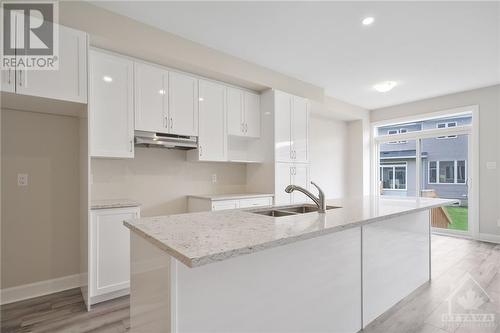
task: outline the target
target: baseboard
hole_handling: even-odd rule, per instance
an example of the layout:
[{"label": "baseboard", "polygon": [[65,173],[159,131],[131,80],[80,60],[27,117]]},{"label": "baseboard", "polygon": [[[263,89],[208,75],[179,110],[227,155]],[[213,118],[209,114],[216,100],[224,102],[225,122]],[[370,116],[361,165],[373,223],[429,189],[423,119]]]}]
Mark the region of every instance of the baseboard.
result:
[{"label": "baseboard", "polygon": [[479,240],[492,243],[500,244],[500,235],[481,233],[479,235]]},{"label": "baseboard", "polygon": [[125,296],[130,294],[130,288],[127,288],[113,292],[101,295],[93,296],[89,299],[90,306],[92,306],[98,303],[113,299],[120,297]]},{"label": "baseboard", "polygon": [[0,292],[0,305],[8,304],[14,302],[28,299],[66,290],[80,287],[80,274],[75,274],[54,279],[36,282],[36,283],[27,284],[9,288],[1,289]]}]

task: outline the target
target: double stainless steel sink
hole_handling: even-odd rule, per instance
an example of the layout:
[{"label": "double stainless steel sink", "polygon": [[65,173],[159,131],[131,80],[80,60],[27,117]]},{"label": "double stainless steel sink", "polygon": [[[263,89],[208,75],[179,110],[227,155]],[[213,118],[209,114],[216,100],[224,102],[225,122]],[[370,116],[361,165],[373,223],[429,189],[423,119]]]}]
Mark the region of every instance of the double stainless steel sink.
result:
[{"label": "double stainless steel sink", "polygon": [[[279,217],[286,216],[302,214],[316,212],[320,209],[315,205],[309,204],[304,204],[300,205],[276,207],[270,209],[251,210],[250,212],[257,214],[275,217]],[[326,206],[326,210],[332,210],[330,209],[341,208],[334,206]]]}]

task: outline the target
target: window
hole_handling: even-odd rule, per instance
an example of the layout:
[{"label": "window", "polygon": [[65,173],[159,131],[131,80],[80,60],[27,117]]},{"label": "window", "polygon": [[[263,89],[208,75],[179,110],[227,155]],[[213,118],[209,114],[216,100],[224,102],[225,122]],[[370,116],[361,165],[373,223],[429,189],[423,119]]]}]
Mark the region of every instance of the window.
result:
[{"label": "window", "polygon": [[439,183],[453,183],[455,182],[454,161],[440,161],[439,166]]},{"label": "window", "polygon": [[[401,128],[403,129],[399,129],[399,133],[402,134],[407,133],[407,129]],[[401,144],[405,144],[408,142],[405,140],[403,140],[398,142]]]},{"label": "window", "polygon": [[380,180],[382,183],[382,188],[388,190],[406,190],[407,168],[406,164],[382,164],[380,167]]},{"label": "window", "polygon": [[[436,128],[440,129],[445,128],[457,127],[457,122],[441,122],[443,123],[438,123],[436,124]],[[440,136],[436,138],[438,139],[444,139],[457,138],[457,136],[456,135],[453,135],[449,136]]]},{"label": "window", "polygon": [[428,182],[430,184],[466,184],[466,161],[462,160],[457,161],[429,161]]},{"label": "window", "polygon": [[[402,128],[398,130],[394,129],[395,130],[388,130],[387,134],[390,135],[398,134],[402,134],[407,133],[407,129],[403,128]],[[405,140],[401,140],[403,141],[395,141],[387,142],[390,144],[404,144],[408,142]]]},{"label": "window", "polygon": [[436,183],[437,181],[437,163],[436,161],[432,161],[430,162],[429,163],[429,183]]},{"label": "window", "polygon": [[466,183],[466,165],[465,161],[457,161],[457,183],[462,183],[462,184]]}]

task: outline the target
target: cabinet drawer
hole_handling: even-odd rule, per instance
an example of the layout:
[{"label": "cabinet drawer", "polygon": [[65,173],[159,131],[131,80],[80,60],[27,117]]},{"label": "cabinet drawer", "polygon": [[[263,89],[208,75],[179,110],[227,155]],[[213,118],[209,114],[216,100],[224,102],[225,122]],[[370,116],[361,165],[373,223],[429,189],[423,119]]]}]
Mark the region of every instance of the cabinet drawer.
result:
[{"label": "cabinet drawer", "polygon": [[237,200],[224,200],[220,201],[216,201],[212,202],[212,210],[214,211],[221,210],[234,209],[239,208],[239,201]]},{"label": "cabinet drawer", "polygon": [[239,203],[239,208],[257,207],[260,206],[268,206],[272,204],[272,197],[260,197],[258,198],[241,199]]}]

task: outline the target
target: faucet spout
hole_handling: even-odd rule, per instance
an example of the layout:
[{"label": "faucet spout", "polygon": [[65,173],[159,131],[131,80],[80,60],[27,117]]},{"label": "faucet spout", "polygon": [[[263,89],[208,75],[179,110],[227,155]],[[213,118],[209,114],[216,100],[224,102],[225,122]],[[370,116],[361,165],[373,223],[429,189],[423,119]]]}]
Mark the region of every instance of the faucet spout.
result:
[{"label": "faucet spout", "polygon": [[285,192],[287,193],[291,193],[294,191],[298,191],[303,193],[311,199],[318,207],[318,212],[321,213],[325,213],[326,211],[326,202],[324,193],[322,189],[315,183],[311,181],[311,184],[315,186],[318,190],[319,194],[318,197],[317,197],[309,191],[306,189],[300,186],[294,185],[289,185],[285,188]]}]

